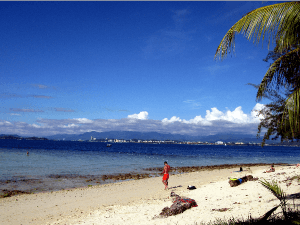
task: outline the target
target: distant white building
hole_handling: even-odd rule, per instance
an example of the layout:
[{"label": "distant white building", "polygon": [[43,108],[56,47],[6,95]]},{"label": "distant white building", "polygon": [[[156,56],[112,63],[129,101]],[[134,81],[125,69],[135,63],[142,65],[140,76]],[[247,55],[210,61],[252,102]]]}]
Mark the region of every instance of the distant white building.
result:
[{"label": "distant white building", "polygon": [[126,143],[126,140],[122,139],[115,139],[114,142],[119,143]]},{"label": "distant white building", "polygon": [[218,141],[214,143],[217,145],[221,145],[225,144],[221,141]]},{"label": "distant white building", "polygon": [[97,140],[95,139],[97,138],[93,138],[92,135],[90,140],[93,141]]}]

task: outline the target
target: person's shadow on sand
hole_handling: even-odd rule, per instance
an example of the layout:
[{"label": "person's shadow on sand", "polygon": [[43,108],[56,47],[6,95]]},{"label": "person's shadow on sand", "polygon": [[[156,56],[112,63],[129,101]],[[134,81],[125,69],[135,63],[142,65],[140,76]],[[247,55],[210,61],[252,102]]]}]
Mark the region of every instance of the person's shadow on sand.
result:
[{"label": "person's shadow on sand", "polygon": [[170,187],[167,189],[175,189],[183,186],[181,185],[177,185],[179,186]]}]

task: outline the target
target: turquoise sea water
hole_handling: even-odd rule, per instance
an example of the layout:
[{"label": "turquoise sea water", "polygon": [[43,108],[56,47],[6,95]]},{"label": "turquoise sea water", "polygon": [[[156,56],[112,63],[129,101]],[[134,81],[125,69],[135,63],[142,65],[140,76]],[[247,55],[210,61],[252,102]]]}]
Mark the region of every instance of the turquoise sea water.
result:
[{"label": "turquoise sea water", "polygon": [[[133,172],[143,172],[143,169],[154,167],[163,167],[163,162],[167,160],[172,167],[190,166],[199,166],[229,164],[258,163],[300,163],[300,147],[293,147],[267,146],[263,148],[259,146],[228,146],[206,145],[173,145],[151,144],[113,143],[111,148],[106,147],[106,143],[94,142],[48,141],[10,140],[0,140],[0,180],[24,178],[36,178],[59,174],[63,174],[68,175],[72,174],[81,175],[94,175],[115,174]],[[25,154],[29,150],[29,157]]]}]

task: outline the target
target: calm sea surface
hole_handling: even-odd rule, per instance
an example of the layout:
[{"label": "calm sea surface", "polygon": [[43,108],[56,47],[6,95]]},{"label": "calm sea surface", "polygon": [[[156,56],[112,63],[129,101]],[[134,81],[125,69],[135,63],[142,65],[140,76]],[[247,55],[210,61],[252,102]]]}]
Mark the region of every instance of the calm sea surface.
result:
[{"label": "calm sea surface", "polygon": [[[143,172],[143,168],[159,167],[163,167],[163,162],[167,160],[172,167],[191,166],[199,166],[242,163],[300,163],[300,147],[283,147],[277,146],[273,147],[269,146],[262,148],[258,146],[228,146],[206,145],[173,145],[151,144],[113,143],[111,147],[106,147],[106,143],[96,142],[47,141],[13,140],[0,140],[0,179],[3,180],[14,178],[31,177],[43,177],[55,174],[97,175],[127,173],[128,172]],[[25,154],[29,150],[29,157]]]}]

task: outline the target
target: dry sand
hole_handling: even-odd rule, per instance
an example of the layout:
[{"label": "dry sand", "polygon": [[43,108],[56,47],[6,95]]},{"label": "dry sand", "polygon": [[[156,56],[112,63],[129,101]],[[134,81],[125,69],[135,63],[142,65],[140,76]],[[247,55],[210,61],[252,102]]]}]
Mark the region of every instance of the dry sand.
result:
[{"label": "dry sand", "polygon": [[[269,167],[263,166],[256,166],[242,172],[234,172],[240,168],[193,172],[170,176],[169,185],[170,189],[165,191],[160,177],[129,181],[103,185],[44,193],[19,195],[0,199],[0,224],[18,225],[37,224],[130,224],[198,224],[225,218],[246,218],[250,215],[255,218],[261,216],[280,202],[272,194],[257,181],[249,181],[236,187],[231,187],[228,183],[228,177],[234,177],[239,178],[246,175],[252,175],[260,179],[273,180],[278,181],[280,186],[288,195],[297,194],[295,199],[288,202],[300,206],[298,179],[286,182],[287,178],[300,175],[300,169],[295,166],[276,166],[276,172],[270,173],[262,173]],[[172,204],[170,196],[172,190],[178,195],[195,199],[198,205],[180,214],[166,218],[153,218],[160,213],[163,208]],[[187,185],[194,185],[198,189],[188,190]],[[280,213],[280,208],[275,211]],[[228,209],[222,212],[224,208]]]}]

